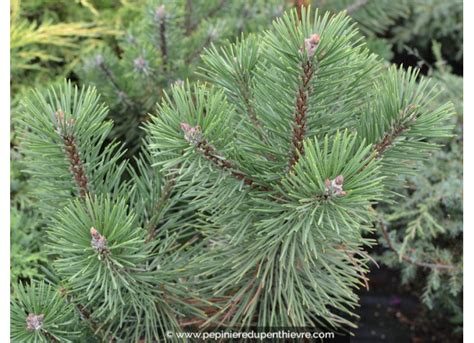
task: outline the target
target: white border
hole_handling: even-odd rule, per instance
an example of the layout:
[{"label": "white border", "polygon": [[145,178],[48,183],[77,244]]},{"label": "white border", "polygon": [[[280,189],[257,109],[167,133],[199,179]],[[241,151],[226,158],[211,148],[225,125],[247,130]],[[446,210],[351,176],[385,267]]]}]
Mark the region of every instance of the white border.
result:
[{"label": "white border", "polygon": [[1,108],[0,113],[0,162],[0,190],[1,194],[0,219],[0,232],[1,237],[0,242],[1,289],[0,304],[0,341],[5,342],[10,342],[10,312],[9,308],[10,288],[10,204],[10,103],[10,60],[9,55],[10,27],[9,14],[10,12],[9,1],[4,0],[0,2],[0,47],[1,51],[0,56],[0,104]]},{"label": "white border", "polygon": [[[9,47],[9,23],[9,1],[3,0],[0,4],[0,50],[0,78],[1,82],[0,97],[0,162],[0,179],[1,201],[0,214],[1,224],[0,255],[1,267],[0,326],[0,342],[8,342],[10,338],[9,312],[10,285],[10,246],[9,242],[10,230],[9,220],[10,216],[10,196],[9,192],[10,186],[10,148],[10,70]],[[465,97],[464,105],[464,149],[466,153],[464,157],[464,237],[464,259],[465,263],[464,286],[464,342],[474,342],[474,334],[472,328],[472,309],[474,305],[474,293],[469,292],[474,289],[474,277],[472,271],[474,259],[474,250],[470,246],[474,241],[473,237],[474,231],[473,211],[469,211],[469,206],[473,204],[473,180],[471,176],[474,157],[470,154],[474,149],[474,137],[469,134],[472,129],[474,110],[471,96]],[[464,67],[465,81],[464,86],[465,94],[474,94],[473,79],[473,55],[472,37],[469,33],[474,33],[474,25],[472,20],[465,20],[464,25],[464,58],[466,62]],[[464,1],[464,18],[472,18],[474,6],[472,1]]]}]

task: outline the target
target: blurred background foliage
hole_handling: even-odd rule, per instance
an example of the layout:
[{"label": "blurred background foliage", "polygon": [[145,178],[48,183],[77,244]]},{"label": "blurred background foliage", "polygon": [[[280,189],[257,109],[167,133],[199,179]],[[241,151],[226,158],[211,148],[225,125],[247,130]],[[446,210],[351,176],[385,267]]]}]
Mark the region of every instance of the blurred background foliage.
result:
[{"label": "blurred background foliage", "polygon": [[381,211],[380,234],[380,243],[387,248],[378,258],[380,262],[401,270],[402,284],[415,284],[422,301],[430,310],[436,310],[449,318],[458,330],[462,330],[462,312],[463,228],[463,80],[461,76],[452,74],[450,66],[442,58],[442,46],[435,41],[432,46],[436,62],[428,67],[428,74],[437,82],[442,96],[438,98],[438,102],[452,101],[458,114],[451,119],[455,127],[452,138],[439,141],[442,146],[440,150],[434,153],[429,160],[423,162],[423,172],[406,179],[406,187],[400,193],[406,198],[396,206],[383,205]]},{"label": "blurred background foliage", "polygon": [[150,0],[145,2],[137,18],[124,28],[121,36],[117,38],[116,44],[103,46],[86,55],[82,63],[76,70],[78,77],[83,83],[95,85],[110,110],[109,115],[115,122],[113,135],[126,143],[128,149],[132,154],[138,147],[144,132],[140,127],[171,84],[188,79],[195,80],[195,72],[200,64],[200,54],[212,45],[219,45],[227,40],[234,40],[242,34],[261,30],[267,27],[275,17],[281,15],[287,6],[280,0],[229,1],[217,0],[198,1],[182,0]]},{"label": "blurred background foliage", "polygon": [[[10,36],[11,76],[11,277],[12,283],[42,278],[48,263],[47,254],[42,249],[43,227],[34,203],[29,196],[28,177],[23,174],[22,155],[15,149],[20,138],[15,129],[15,115],[21,108],[20,98],[32,88],[45,86],[67,77],[80,84],[95,84],[102,95],[102,100],[111,108],[111,118],[119,124],[115,136],[125,140],[132,151],[140,136],[138,127],[171,84],[190,78],[194,79],[201,62],[198,54],[211,45],[238,38],[240,34],[261,30],[288,7],[309,5],[333,12],[346,10],[367,38],[369,48],[389,63],[420,66],[423,73],[435,80],[443,97],[440,102],[450,99],[455,105],[458,115],[452,119],[456,127],[452,138],[438,142],[444,146],[424,164],[423,172],[405,179],[406,187],[398,191],[405,199],[400,206],[379,204],[378,239],[380,243],[376,258],[378,262],[401,271],[401,283],[414,285],[427,308],[440,311],[460,330],[462,326],[462,235],[463,97],[462,65],[463,61],[462,0],[254,0],[250,1],[202,0],[152,1],[126,0],[11,0],[11,31]],[[163,55],[160,32],[162,23],[166,23],[167,53]]]}]

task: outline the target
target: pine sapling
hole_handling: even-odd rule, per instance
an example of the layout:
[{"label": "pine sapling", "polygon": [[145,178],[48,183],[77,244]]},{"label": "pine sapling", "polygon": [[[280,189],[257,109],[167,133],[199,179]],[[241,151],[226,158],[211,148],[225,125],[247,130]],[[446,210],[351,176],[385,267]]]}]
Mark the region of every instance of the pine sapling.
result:
[{"label": "pine sapling", "polygon": [[300,17],[295,10],[275,21],[271,30],[259,36],[250,35],[236,43],[219,48],[210,47],[202,57],[206,66],[199,72],[209,83],[191,86],[187,84],[174,86],[147,127],[150,138],[150,148],[158,160],[157,164],[164,175],[175,175],[181,187],[192,190],[204,221],[199,228],[210,244],[197,260],[196,269],[200,270],[199,287],[210,294],[220,310],[211,312],[205,324],[229,327],[354,327],[354,308],[359,304],[354,289],[366,286],[369,257],[364,249],[375,242],[364,236],[374,229],[375,216],[374,205],[383,200],[393,200],[393,190],[401,184],[400,176],[416,171],[416,161],[427,157],[436,146],[429,139],[448,136],[451,128],[444,123],[452,113],[452,104],[446,104],[433,109],[430,105],[438,93],[427,80],[419,77],[417,71],[383,67],[383,63],[366,49],[360,35],[344,14],[321,16],[303,8]]}]

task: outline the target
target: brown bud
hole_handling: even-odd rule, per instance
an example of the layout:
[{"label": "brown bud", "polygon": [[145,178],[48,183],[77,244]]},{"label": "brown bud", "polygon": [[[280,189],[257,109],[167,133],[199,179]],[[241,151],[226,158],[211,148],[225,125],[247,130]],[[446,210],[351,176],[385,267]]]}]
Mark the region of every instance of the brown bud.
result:
[{"label": "brown bud", "polygon": [[191,126],[188,124],[183,122],[183,123],[180,124],[181,129],[185,132],[185,133],[190,131],[191,130]]},{"label": "brown bud", "polygon": [[58,109],[55,113],[56,118],[59,124],[62,124],[64,121],[64,112],[62,110]]},{"label": "brown bud", "polygon": [[107,244],[107,239],[102,235],[93,227],[91,227],[90,231],[91,237],[92,235],[91,244],[92,248],[97,252],[101,254],[105,254],[109,253],[109,250]]},{"label": "brown bud", "polygon": [[344,181],[344,177],[342,175],[338,175],[334,180],[335,184],[338,185],[342,185]]},{"label": "brown bud", "polygon": [[90,228],[90,233],[92,237],[96,238],[100,235],[97,230],[93,227]]},{"label": "brown bud", "polygon": [[29,331],[37,331],[41,329],[43,325],[45,315],[43,314],[36,315],[36,314],[31,313],[27,316],[26,321],[27,325],[26,329]]},{"label": "brown bud", "polygon": [[320,36],[317,34],[313,34],[312,36],[304,40],[304,47],[306,52],[309,57],[311,57],[313,56],[320,41]]},{"label": "brown bud", "polygon": [[344,196],[347,194],[343,189],[344,177],[341,175],[337,175],[333,180],[327,179],[325,181],[325,194],[329,196]]},{"label": "brown bud", "polygon": [[165,13],[165,6],[163,5],[161,5],[156,9],[155,14],[155,20],[158,21],[162,21],[160,20],[164,19]]},{"label": "brown bud", "polygon": [[195,145],[199,144],[201,142],[202,138],[201,130],[199,124],[194,127],[193,127],[188,124],[183,122],[179,125],[184,133],[184,137],[186,141]]}]

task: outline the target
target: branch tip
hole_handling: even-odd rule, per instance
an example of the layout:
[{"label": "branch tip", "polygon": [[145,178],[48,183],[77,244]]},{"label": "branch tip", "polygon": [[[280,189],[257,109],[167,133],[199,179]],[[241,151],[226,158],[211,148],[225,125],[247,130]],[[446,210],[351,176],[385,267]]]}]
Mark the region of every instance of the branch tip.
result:
[{"label": "branch tip", "polygon": [[90,231],[91,237],[92,235],[91,244],[92,248],[97,252],[102,255],[107,254],[110,252],[108,247],[107,244],[107,239],[102,235],[93,227],[91,227]]},{"label": "branch tip", "polygon": [[37,331],[42,329],[44,323],[44,319],[45,315],[43,314],[36,315],[36,314],[31,313],[27,316],[26,321],[27,325],[26,329],[31,332],[33,331]]}]

